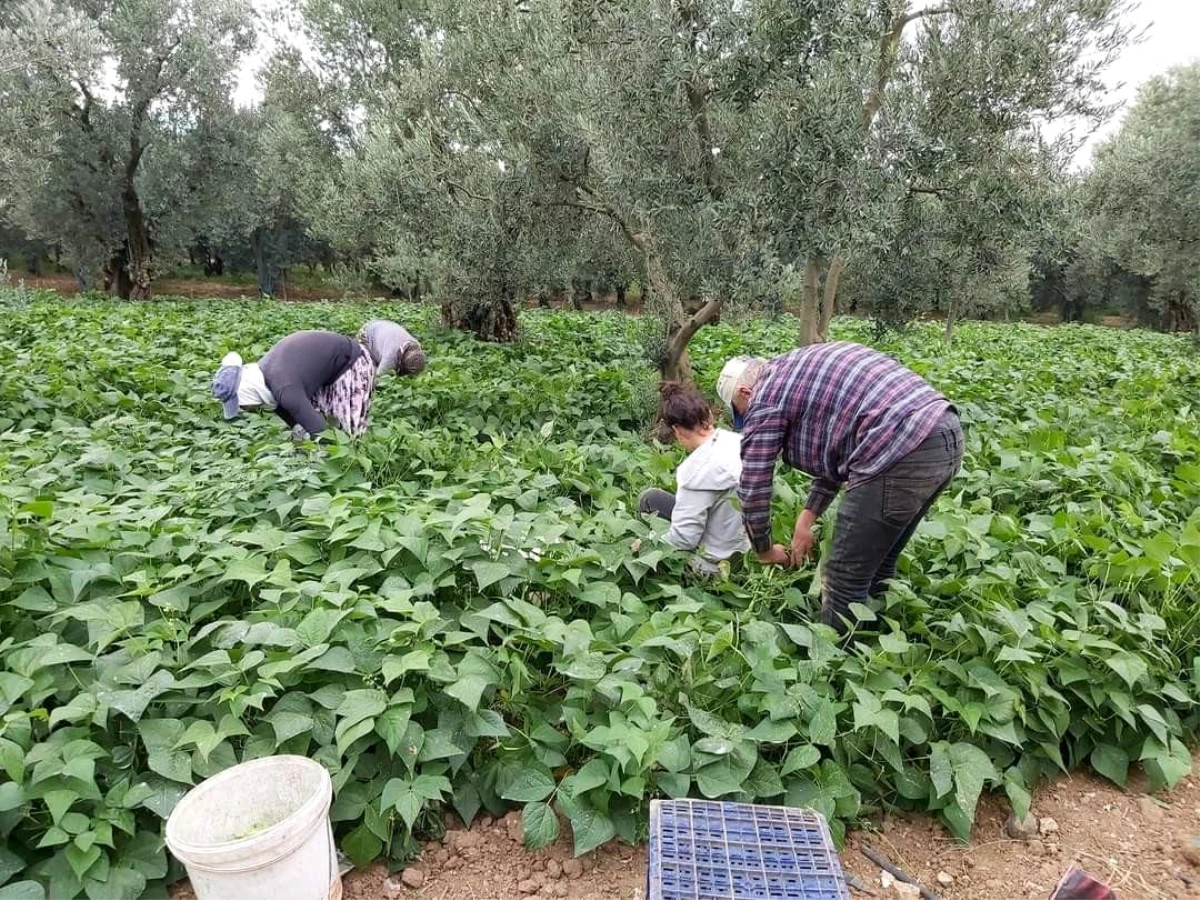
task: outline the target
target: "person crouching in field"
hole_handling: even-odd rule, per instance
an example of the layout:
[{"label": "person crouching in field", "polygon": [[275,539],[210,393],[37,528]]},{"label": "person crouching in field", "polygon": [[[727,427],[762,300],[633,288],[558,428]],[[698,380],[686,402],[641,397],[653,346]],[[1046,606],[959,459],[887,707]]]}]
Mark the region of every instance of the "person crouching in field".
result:
[{"label": "person crouching in field", "polygon": [[677,549],[698,552],[693,563],[696,568],[710,574],[718,571],[717,564],[749,549],[750,544],[733,500],[742,470],[740,437],[735,433],[714,427],[712,413],[704,396],[692,386],[669,382],[661,386],[661,416],[680,443],[690,453],[676,471],[677,489],[675,494],[656,488],[647,489],[639,497],[640,513],[656,515],[672,522],[663,539]]},{"label": "person crouching in field", "polygon": [[292,429],[292,436],[298,440],[314,437],[326,428],[328,419],[333,419],[342,430],[355,437],[364,433],[368,425],[375,371],[371,358],[365,349],[350,337],[325,331],[301,331],[281,339],[256,363],[244,363],[238,353],[229,353],[224,357],[212,383],[212,395],[223,403],[225,419],[233,419],[243,409],[261,407],[272,410]]},{"label": "person crouching in field", "polygon": [[377,378],[390,369],[399,375],[416,376],[426,367],[426,357],[420,344],[412,334],[396,322],[378,319],[369,321],[360,329],[357,339],[368,351],[376,368],[375,373]]},{"label": "person crouching in field", "polygon": [[[742,356],[727,362],[718,381],[717,392],[742,430],[742,469],[738,494],[746,529],[759,559],[765,564],[798,565],[814,548],[813,525],[845,484],[847,489],[838,512],[830,557],[824,563],[822,621],[844,634],[849,628],[850,605],[884,593],[895,574],[898,557],[933,504],[958,472],[963,456],[963,435],[956,409],[921,377],[884,354],[855,343],[837,342],[811,345],[770,360]],[[791,548],[773,544],[770,511],[776,460],[782,452],[784,462],[815,477],[807,501],[795,524]]]}]

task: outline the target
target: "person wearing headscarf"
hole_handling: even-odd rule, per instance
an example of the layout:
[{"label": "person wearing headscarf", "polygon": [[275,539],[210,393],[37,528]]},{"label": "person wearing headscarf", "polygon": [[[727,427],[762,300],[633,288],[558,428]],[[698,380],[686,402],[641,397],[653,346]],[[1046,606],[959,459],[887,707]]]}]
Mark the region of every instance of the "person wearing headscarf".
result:
[{"label": "person wearing headscarf", "polygon": [[399,324],[388,320],[376,319],[367,322],[359,331],[357,339],[368,351],[376,368],[377,377],[390,370],[399,375],[415,376],[425,368],[427,360],[421,345],[414,336]]},{"label": "person wearing headscarf", "polygon": [[256,363],[247,363],[235,352],[224,356],[212,382],[212,395],[222,403],[225,419],[232,419],[245,409],[260,408],[274,411],[292,429],[293,437],[299,439],[314,437],[324,431],[330,418],[347,434],[357,437],[364,433],[368,425],[376,371],[369,354],[359,343],[343,335],[324,331],[300,331],[281,339]]}]

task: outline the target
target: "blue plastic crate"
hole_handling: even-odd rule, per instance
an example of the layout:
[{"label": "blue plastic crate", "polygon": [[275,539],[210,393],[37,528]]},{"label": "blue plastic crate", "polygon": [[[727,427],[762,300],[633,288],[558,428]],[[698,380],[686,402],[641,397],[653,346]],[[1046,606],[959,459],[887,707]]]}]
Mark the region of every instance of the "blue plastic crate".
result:
[{"label": "blue plastic crate", "polygon": [[850,900],[844,876],[824,817],[815,811],[785,807],[695,800],[651,801],[647,900]]}]

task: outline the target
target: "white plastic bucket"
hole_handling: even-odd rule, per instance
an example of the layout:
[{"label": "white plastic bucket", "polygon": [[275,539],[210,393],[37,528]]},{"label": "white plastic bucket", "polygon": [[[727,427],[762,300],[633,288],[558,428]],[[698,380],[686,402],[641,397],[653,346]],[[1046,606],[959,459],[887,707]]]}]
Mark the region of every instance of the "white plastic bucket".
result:
[{"label": "white plastic bucket", "polygon": [[166,841],[172,853],[184,864],[197,900],[341,900],[342,888],[335,846],[328,815],[332,797],[331,777],[321,765],[304,757],[279,755],[234,766],[202,782],[179,802],[166,823]]}]

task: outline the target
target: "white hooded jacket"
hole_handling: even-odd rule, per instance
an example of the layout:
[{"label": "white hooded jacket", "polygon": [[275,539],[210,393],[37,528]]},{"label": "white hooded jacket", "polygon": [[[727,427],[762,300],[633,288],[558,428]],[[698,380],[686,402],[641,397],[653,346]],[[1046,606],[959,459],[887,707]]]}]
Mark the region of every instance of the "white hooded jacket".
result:
[{"label": "white hooded jacket", "polygon": [[733,504],[742,469],[740,434],[717,428],[709,439],[689,455],[676,471],[677,489],[670,529],[663,538],[679,550],[700,550],[702,569],[714,570],[713,564],[750,549],[750,543],[744,528],[741,514]]}]

